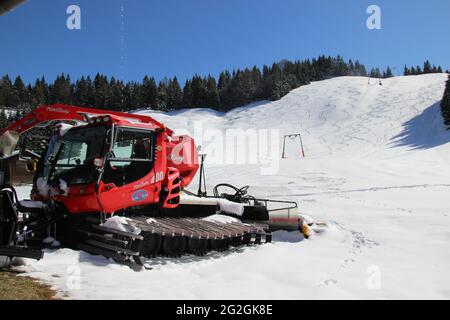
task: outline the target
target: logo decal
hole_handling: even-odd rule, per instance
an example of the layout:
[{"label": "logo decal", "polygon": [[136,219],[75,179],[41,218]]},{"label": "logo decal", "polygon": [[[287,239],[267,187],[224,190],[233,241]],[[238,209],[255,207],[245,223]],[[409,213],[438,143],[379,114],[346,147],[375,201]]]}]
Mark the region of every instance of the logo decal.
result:
[{"label": "logo decal", "polygon": [[137,202],[145,200],[148,196],[148,194],[146,190],[142,190],[142,189],[134,192],[132,196],[133,201]]},{"label": "logo decal", "polygon": [[71,111],[67,110],[57,107],[46,107],[47,111],[52,112],[60,113],[69,114],[70,112]]},{"label": "logo decal", "polygon": [[164,178],[164,172],[160,171],[161,172],[157,172],[156,175],[151,177],[151,183],[153,184],[163,180]]}]

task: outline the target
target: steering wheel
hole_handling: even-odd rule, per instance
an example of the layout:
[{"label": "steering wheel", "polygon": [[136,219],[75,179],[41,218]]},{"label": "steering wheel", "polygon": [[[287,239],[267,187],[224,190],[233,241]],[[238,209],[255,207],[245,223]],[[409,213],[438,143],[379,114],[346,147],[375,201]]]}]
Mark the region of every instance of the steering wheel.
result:
[{"label": "steering wheel", "polygon": [[[247,202],[245,198],[245,196],[249,187],[248,185],[238,188],[230,184],[224,183],[215,186],[213,190],[215,197],[218,197],[227,199],[231,201],[240,203]],[[219,195],[219,190],[217,190],[221,187],[226,187],[234,190],[235,194],[221,193]]]}]

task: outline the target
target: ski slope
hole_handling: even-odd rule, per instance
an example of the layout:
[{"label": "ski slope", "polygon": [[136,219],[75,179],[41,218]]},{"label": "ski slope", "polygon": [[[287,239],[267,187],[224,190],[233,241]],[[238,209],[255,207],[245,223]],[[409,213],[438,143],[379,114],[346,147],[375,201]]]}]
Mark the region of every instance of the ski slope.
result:
[{"label": "ski slope", "polygon": [[[166,114],[155,112],[139,111],[151,115],[177,131],[193,133],[195,125],[201,125],[204,131],[214,129],[224,132],[229,129],[276,129],[281,135],[302,132],[306,158],[300,158],[298,142],[288,141],[287,159],[279,160],[279,168],[274,175],[261,175],[261,165],[215,164],[206,162],[206,176],[209,189],[218,182],[229,182],[239,186],[249,184],[253,194],[262,197],[298,201],[302,213],[330,223],[326,233],[315,234],[307,241],[297,233],[276,232],[273,243],[262,246],[241,248],[225,253],[211,253],[204,257],[185,256],[180,260],[160,258],[147,261],[153,269],[136,272],[103,258],[66,249],[47,251],[45,259],[40,261],[24,260],[16,268],[31,276],[51,284],[63,297],[81,299],[351,299],[450,299],[450,207],[448,201],[450,190],[450,132],[443,127],[438,103],[442,96],[447,74],[387,78],[380,87],[377,80],[358,77],[342,77],[314,83],[294,90],[278,102],[262,102],[236,109],[225,114],[203,109],[184,110]],[[25,196],[30,188],[21,188],[20,193]],[[189,189],[197,190],[194,183]]]}]

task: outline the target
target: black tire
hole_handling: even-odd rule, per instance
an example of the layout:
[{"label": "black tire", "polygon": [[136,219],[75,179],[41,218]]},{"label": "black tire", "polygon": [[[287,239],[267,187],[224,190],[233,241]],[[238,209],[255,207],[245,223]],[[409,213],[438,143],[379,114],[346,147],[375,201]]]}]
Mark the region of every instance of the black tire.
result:
[{"label": "black tire", "polygon": [[246,245],[250,245],[251,243],[251,239],[252,235],[247,233],[247,235],[246,233],[243,237],[242,243]]},{"label": "black tire", "polygon": [[266,243],[271,243],[272,241],[272,234],[273,233],[269,232],[267,233],[266,234]]},{"label": "black tire", "polygon": [[162,239],[161,235],[157,234],[148,234],[144,236],[144,239],[140,242],[139,251],[140,255],[149,258],[156,256],[159,252],[161,248],[162,243]]},{"label": "black tire", "polygon": [[9,269],[11,265],[11,258],[7,256],[0,256],[0,270],[3,269]]},{"label": "black tire", "polygon": [[207,251],[208,240],[204,239],[189,238],[188,243],[188,249],[190,253],[201,256],[202,255],[204,255]]},{"label": "black tire", "polygon": [[171,257],[178,257],[182,255],[185,252],[186,248],[186,244],[187,242],[185,237],[180,236],[177,236],[173,237],[165,237],[163,241],[163,252],[167,255]]},{"label": "black tire", "polygon": [[211,249],[220,252],[225,251],[228,247],[228,240],[226,239],[214,239],[210,240],[210,245]]},{"label": "black tire", "polygon": [[255,240],[254,244],[258,245],[261,244],[262,240],[262,235],[260,234],[256,234],[255,239]]}]

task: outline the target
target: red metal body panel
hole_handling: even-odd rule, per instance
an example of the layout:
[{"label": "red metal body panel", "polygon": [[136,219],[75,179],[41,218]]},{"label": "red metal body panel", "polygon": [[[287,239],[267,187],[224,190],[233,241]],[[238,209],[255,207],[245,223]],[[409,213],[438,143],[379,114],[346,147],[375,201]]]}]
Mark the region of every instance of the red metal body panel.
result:
[{"label": "red metal body panel", "polygon": [[58,104],[53,104],[39,107],[23,118],[7,127],[0,130],[0,136],[7,131],[13,131],[20,134],[38,125],[43,122],[57,120],[70,120],[85,121],[85,115],[106,115],[115,116],[116,120],[118,124],[132,124],[137,127],[156,129],[166,129],[169,135],[173,134],[172,130],[165,128],[163,124],[148,116],[138,115],[115,111],[87,108]]},{"label": "red metal body panel", "polygon": [[184,187],[191,183],[197,171],[199,166],[198,155],[197,149],[194,141],[191,137],[186,135],[176,136],[172,138],[171,142],[167,144],[167,165],[174,168],[178,169],[181,179],[181,186]]},{"label": "red metal body panel", "polygon": [[[88,118],[110,116],[109,121],[101,124],[102,125],[109,123],[114,125],[155,130],[156,136],[153,169],[144,177],[131,183],[121,186],[117,186],[112,183],[106,184],[102,181],[80,186],[69,186],[68,190],[66,195],[52,195],[50,198],[64,203],[70,213],[74,214],[89,212],[98,212],[111,213],[125,208],[147,204],[161,203],[164,208],[174,208],[178,206],[180,189],[191,183],[199,167],[197,150],[193,139],[188,136],[173,136],[173,131],[151,117],[106,110],[101,110],[56,104],[39,107],[25,117],[5,128],[0,130],[0,136],[5,133],[12,132],[20,134],[42,123],[55,120],[73,120],[87,123],[87,127],[99,125],[96,121],[90,123]],[[43,196],[31,195],[35,198]],[[160,199],[163,194],[165,199]]]}]

